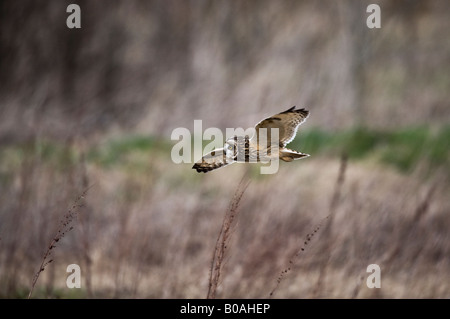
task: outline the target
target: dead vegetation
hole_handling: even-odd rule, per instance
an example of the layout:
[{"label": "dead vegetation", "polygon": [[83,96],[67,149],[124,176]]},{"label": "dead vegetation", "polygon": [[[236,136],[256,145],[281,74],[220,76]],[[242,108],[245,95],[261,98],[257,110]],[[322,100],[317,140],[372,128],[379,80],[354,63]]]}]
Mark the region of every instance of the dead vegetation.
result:
[{"label": "dead vegetation", "polygon": [[[75,152],[74,161],[66,164],[65,170],[58,171],[50,160],[36,160],[3,171],[2,176],[12,182],[13,187],[0,194],[2,205],[0,272],[2,297],[24,296],[48,246],[48,239],[53,237],[60,211],[83,184],[82,174],[89,176],[89,183],[95,183],[84,203],[87,212],[71,223],[74,229],[67,234],[53,254],[53,261],[41,275],[33,295],[38,298],[63,296],[181,298],[203,298],[209,289],[209,298],[268,298],[271,292],[277,298],[344,297],[348,298],[383,297],[441,297],[449,295],[450,285],[444,280],[450,273],[450,265],[446,256],[450,255],[448,180],[440,174],[424,178],[419,171],[406,175],[369,161],[344,161],[321,156],[298,163],[282,163],[278,174],[262,176],[240,165],[205,176],[189,175],[184,165],[176,165],[153,153],[154,160],[144,168],[135,171],[128,166],[105,167],[86,161],[83,169]],[[379,264],[382,272],[382,289],[372,290],[365,287],[366,267],[373,263]],[[66,266],[73,263],[79,264],[82,272],[82,289],[65,288]],[[249,188],[244,181],[236,192],[236,186],[244,171],[252,182]],[[20,205],[20,210],[12,209],[13,204]]]}]

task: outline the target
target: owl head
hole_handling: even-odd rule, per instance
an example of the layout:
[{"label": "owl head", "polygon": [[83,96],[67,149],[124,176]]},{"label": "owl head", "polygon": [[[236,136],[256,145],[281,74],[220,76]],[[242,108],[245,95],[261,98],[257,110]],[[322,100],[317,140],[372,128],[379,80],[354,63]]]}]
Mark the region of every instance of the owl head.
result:
[{"label": "owl head", "polygon": [[246,134],[246,136],[234,136],[226,140],[225,144],[224,145],[224,149],[226,156],[226,158],[236,160],[238,159],[238,156],[243,157],[245,153],[245,148],[248,148],[248,144],[249,138]]},{"label": "owl head", "polygon": [[227,139],[224,145],[224,149],[226,156],[226,158],[231,159],[233,159],[237,157],[238,149],[238,145],[237,136],[230,137],[232,138]]}]

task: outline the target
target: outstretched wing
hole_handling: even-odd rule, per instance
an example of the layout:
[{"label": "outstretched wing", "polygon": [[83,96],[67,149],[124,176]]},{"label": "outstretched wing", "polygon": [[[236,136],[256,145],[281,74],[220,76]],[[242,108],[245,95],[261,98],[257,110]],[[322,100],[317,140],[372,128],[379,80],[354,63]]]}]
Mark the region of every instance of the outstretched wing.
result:
[{"label": "outstretched wing", "polygon": [[227,161],[225,154],[225,152],[223,148],[219,148],[221,149],[216,149],[209,153],[203,156],[201,160],[195,163],[192,168],[197,170],[197,172],[201,172],[205,173],[218,168],[223,167],[227,165],[232,163],[232,161]]},{"label": "outstretched wing", "polygon": [[279,128],[279,137],[280,147],[284,147],[293,140],[297,132],[298,127],[305,121],[309,114],[309,111],[303,108],[301,109],[295,109],[295,105],[293,107],[285,111],[265,119],[258,123],[255,127],[256,132],[255,136],[259,139],[259,128],[267,128],[267,142],[270,143],[271,139],[271,128]]}]

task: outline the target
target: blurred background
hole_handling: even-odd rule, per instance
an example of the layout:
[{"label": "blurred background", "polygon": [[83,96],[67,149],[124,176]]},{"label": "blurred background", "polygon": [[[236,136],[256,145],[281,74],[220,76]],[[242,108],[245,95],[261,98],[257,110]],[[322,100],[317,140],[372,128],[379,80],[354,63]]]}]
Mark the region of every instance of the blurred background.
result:
[{"label": "blurred background", "polygon": [[[267,298],[282,270],[302,246],[306,236],[329,215],[324,224],[277,289],[274,298],[450,298],[450,93],[450,2],[443,0],[360,1],[264,0],[204,1],[198,0],[122,1],[2,0],[0,10],[0,298],[26,297],[46,250],[75,199],[90,186],[71,231],[56,245],[51,262],[39,278],[33,296],[39,298],[205,298],[208,287],[209,266],[224,215],[242,176],[251,181],[244,194],[217,297],[224,298]],[[171,159],[171,132],[180,126],[193,130],[194,119],[203,119],[203,128],[252,127],[262,119],[294,106],[307,108],[311,114],[290,147],[312,155],[305,160],[281,164],[277,175],[259,175],[259,164],[235,165],[206,174],[197,174],[189,164],[174,164]],[[81,265],[82,289],[66,288],[66,265],[74,263]],[[380,264],[382,289],[369,289],[366,285],[368,264]],[[366,6],[376,2],[381,8],[381,29],[368,29]],[[66,7],[73,2],[81,7],[81,29],[68,29]]]}]

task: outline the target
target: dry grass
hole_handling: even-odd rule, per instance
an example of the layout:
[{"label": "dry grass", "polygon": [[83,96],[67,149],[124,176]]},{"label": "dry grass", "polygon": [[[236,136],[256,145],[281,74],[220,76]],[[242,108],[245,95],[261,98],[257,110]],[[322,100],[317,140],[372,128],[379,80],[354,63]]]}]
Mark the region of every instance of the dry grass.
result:
[{"label": "dry grass", "polygon": [[207,299],[215,299],[216,291],[220,283],[222,272],[222,267],[226,257],[226,255],[232,234],[237,221],[239,209],[238,210],[241,199],[250,182],[245,180],[246,176],[244,175],[239,184],[234,195],[229,208],[226,213],[217,239],[211,264],[208,293],[207,294]]},{"label": "dry grass", "polygon": [[327,217],[329,220],[324,230],[324,235],[322,241],[323,242],[321,252],[326,257],[326,261],[321,263],[320,268],[320,272],[315,289],[313,295],[315,298],[319,297],[322,289],[323,283],[325,280],[326,272],[330,257],[331,251],[331,247],[333,246],[332,239],[332,228],[335,215],[341,196],[342,189],[345,178],[345,174],[347,165],[347,156],[344,154],[341,158],[341,163],[339,169],[339,173],[335,185],[329,208],[329,213]]},{"label": "dry grass", "polygon": [[[322,227],[323,223],[329,219],[331,215],[328,215],[323,219],[313,231],[307,234],[301,247],[294,255],[289,261],[289,266],[285,268],[281,272],[278,278],[277,277],[277,281],[276,285],[269,294],[270,298],[272,298],[273,297],[281,282],[291,270],[291,267],[295,265],[296,259],[304,252],[305,252],[306,247],[309,243],[313,237]],[[319,280],[322,276],[322,272],[319,278]]]},{"label": "dry grass", "polygon": [[78,218],[79,210],[84,206],[80,202],[84,199],[87,193],[88,189],[86,189],[81,195],[76,198],[71,207],[66,213],[60,222],[57,232],[54,236],[49,245],[42,259],[42,261],[37,272],[36,273],[33,278],[30,291],[28,295],[28,299],[31,299],[32,294],[40,275],[45,269],[49,264],[53,262],[53,259],[50,259],[54,250],[57,246],[60,240],[64,238],[68,232],[70,232],[74,228],[72,225],[74,221]]},{"label": "dry grass", "polygon": [[[450,276],[450,264],[446,256],[450,255],[448,181],[438,174],[425,180],[419,171],[404,175],[391,168],[370,162],[348,161],[344,169],[342,160],[315,156],[301,162],[281,163],[278,174],[265,176],[257,174],[258,165],[234,165],[207,175],[194,174],[188,165],[176,165],[167,160],[163,152],[135,154],[135,165],[102,166],[93,162],[82,162],[78,152],[62,171],[50,160],[30,153],[19,166],[5,159],[2,163],[2,180],[10,180],[12,187],[1,193],[0,254],[0,294],[4,297],[26,297],[31,279],[57,229],[52,227],[60,217],[58,210],[88,181],[96,184],[84,202],[87,213],[80,216],[79,225],[67,234],[54,253],[52,265],[39,275],[40,289],[33,292],[33,297],[76,297],[204,298],[209,288],[215,298],[268,298],[272,291],[275,298],[352,298],[384,297],[389,298],[445,297],[450,295],[450,286],[444,278]],[[382,271],[382,288],[376,292],[365,286],[366,266],[373,263],[379,264]],[[81,266],[82,288],[70,290],[65,285],[67,264],[77,263]],[[240,200],[246,182],[236,192],[236,184],[246,172],[253,183],[246,189],[244,200]],[[334,217],[323,221],[324,228],[315,233],[316,227],[331,211]],[[217,247],[215,241],[219,229],[223,229]],[[220,272],[210,276],[211,265]],[[282,281],[275,281],[287,269]],[[211,260],[211,252],[216,252],[215,260]]]}]

